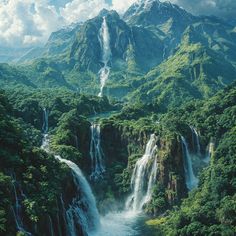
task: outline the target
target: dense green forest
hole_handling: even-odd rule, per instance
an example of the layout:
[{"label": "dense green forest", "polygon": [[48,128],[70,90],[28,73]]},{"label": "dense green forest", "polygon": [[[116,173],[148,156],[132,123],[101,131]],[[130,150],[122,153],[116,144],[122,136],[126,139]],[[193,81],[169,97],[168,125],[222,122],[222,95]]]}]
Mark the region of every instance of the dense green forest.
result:
[{"label": "dense green forest", "polygon": [[174,4],[155,0],[146,2],[143,0],[131,6],[122,16],[115,11],[102,10],[96,17],[52,33],[46,45],[40,49],[36,48],[19,59],[17,63],[0,63],[0,235],[9,236],[43,235],[48,236],[124,236],[129,235],[166,236],[209,236],[234,236],[236,231],[236,58],[236,29],[234,24],[219,18],[206,16],[195,16]]}]

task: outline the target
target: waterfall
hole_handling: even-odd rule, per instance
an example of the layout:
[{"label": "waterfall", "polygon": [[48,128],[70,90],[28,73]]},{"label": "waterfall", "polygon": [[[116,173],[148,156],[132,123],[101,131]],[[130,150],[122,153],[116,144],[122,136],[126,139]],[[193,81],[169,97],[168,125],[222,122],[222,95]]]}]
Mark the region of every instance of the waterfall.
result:
[{"label": "waterfall", "polygon": [[194,151],[195,151],[197,155],[201,155],[201,148],[200,143],[199,136],[197,131],[194,127],[190,126],[192,133],[194,147]]},{"label": "waterfall", "polygon": [[214,146],[214,142],[211,141],[207,147],[207,151],[206,156],[203,160],[204,162],[208,164],[209,163],[214,151],[215,145]]},{"label": "waterfall", "polygon": [[101,140],[100,129],[100,125],[96,124],[92,124],[90,128],[91,132],[90,151],[91,162],[92,168],[92,172],[90,178],[94,180],[96,180],[100,178],[102,178],[104,171],[105,173],[104,159],[104,155],[103,151],[101,147]]},{"label": "waterfall", "polygon": [[51,217],[49,215],[49,230],[50,236],[54,236],[54,233],[52,221]]},{"label": "waterfall", "polygon": [[145,154],[137,161],[132,175],[131,182],[132,195],[128,198],[126,203],[126,207],[129,208],[134,211],[140,211],[147,202],[151,200],[152,193],[153,187],[155,183],[157,175],[157,160],[155,156],[157,150],[156,139],[156,135],[152,134],[146,146]]},{"label": "waterfall", "polygon": [[103,21],[99,34],[99,40],[102,51],[102,62],[104,65],[99,72],[100,78],[101,87],[100,88],[100,93],[97,95],[102,98],[103,94],[103,90],[105,86],[106,82],[109,77],[110,72],[110,68],[108,64],[110,60],[111,56],[110,39],[109,31],[106,19],[106,17],[103,17]]},{"label": "waterfall", "polygon": [[[66,210],[67,234],[69,236],[74,236],[78,235],[78,225],[80,225],[82,229],[84,235],[90,235],[99,228],[100,224],[100,217],[96,205],[96,201],[88,182],[87,181],[79,167],[71,161],[62,158],[58,155],[54,155],[55,159],[56,159],[62,163],[64,163],[71,169],[73,176],[77,192],[75,197],[70,205],[68,210]],[[43,142],[41,148],[50,154],[50,142],[49,134],[45,133],[43,138]],[[63,204],[63,199],[61,199],[61,200]]]},{"label": "waterfall", "polygon": [[46,108],[43,108],[43,123],[42,130],[45,135],[48,131],[48,117],[49,113]]},{"label": "waterfall", "polygon": [[188,189],[191,190],[196,187],[198,183],[198,179],[195,176],[193,170],[191,156],[189,152],[188,144],[187,143],[184,137],[181,136],[182,144],[182,149],[184,160],[184,166],[185,176],[186,184]]},{"label": "waterfall", "polygon": [[[12,206],[12,210],[14,217],[16,225],[18,231],[24,233],[24,235],[28,236],[32,235],[31,233],[27,232],[24,228],[22,217],[22,210],[21,201],[18,195],[16,185],[16,181],[13,179],[12,183],[14,192],[15,201],[15,205],[13,208]],[[20,188],[21,195],[22,197],[26,197],[25,196]]]},{"label": "waterfall", "polygon": [[76,232],[76,222],[79,222],[81,224],[83,232],[86,236],[95,231],[99,228],[100,224],[99,215],[96,205],[95,198],[89,185],[86,179],[83,175],[79,167],[74,163],[68,160],[64,159],[57,155],[54,157],[59,160],[61,163],[65,163],[72,171],[78,194],[73,200],[73,201],[66,213],[66,216],[68,224],[68,235],[73,236],[79,235]]}]

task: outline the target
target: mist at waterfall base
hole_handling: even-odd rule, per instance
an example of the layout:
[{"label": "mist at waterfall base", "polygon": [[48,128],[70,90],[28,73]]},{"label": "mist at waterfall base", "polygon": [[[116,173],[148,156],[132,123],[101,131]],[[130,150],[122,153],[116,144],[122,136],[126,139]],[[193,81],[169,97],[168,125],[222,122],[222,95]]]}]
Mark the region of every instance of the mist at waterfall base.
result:
[{"label": "mist at waterfall base", "polygon": [[184,159],[184,167],[185,177],[186,183],[188,190],[191,190],[197,186],[198,182],[198,180],[194,174],[193,170],[193,166],[191,156],[189,152],[189,149],[188,144],[186,140],[183,136],[181,136],[182,146],[183,155]]},{"label": "mist at waterfall base", "polygon": [[[77,231],[77,224],[82,225],[83,235],[94,236],[139,236],[144,235],[155,236],[154,231],[145,224],[146,216],[139,212],[138,214],[136,211],[126,210],[122,212],[112,212],[104,216],[99,216],[94,195],[93,194],[88,182],[87,181],[79,167],[74,163],[72,161],[66,160],[57,155],[54,155],[55,159],[67,165],[71,169],[78,192],[79,191],[78,196],[74,198],[69,208],[66,212],[67,230],[67,236],[75,236],[79,235]],[[47,109],[43,109],[43,139],[41,148],[50,154],[50,138],[48,133],[48,117],[49,113]],[[101,143],[97,141],[100,140],[99,126],[94,124],[91,128],[96,134],[96,141],[95,143],[98,147]],[[82,205],[86,206],[86,209],[83,209]],[[61,199],[62,204],[64,204],[63,199]]]},{"label": "mist at waterfall base", "polygon": [[111,57],[110,40],[109,30],[108,27],[106,19],[106,17],[103,17],[103,20],[101,28],[99,33],[99,37],[98,37],[102,51],[102,60],[103,66],[99,72],[100,77],[100,81],[101,85],[99,94],[97,95],[100,97],[104,96],[103,95],[103,90],[105,86],[107,80],[108,80],[110,72],[109,62]]},{"label": "mist at waterfall base", "polygon": [[142,209],[146,203],[148,203],[151,199],[152,194],[152,190],[155,184],[157,175],[157,168],[158,170],[156,155],[157,146],[156,143],[156,136],[152,134],[146,146],[145,152],[143,156],[137,161],[132,175],[131,182],[131,187],[132,193],[128,198],[126,202],[124,211],[120,212],[116,212],[110,213],[105,216],[101,218],[101,224],[102,226],[100,230],[96,235],[103,236],[134,236],[149,235],[147,236],[157,235],[157,232],[150,228],[145,224],[145,220],[147,220],[147,216],[143,215]]},{"label": "mist at waterfall base", "polygon": [[139,212],[142,211],[143,206],[151,200],[152,195],[152,191],[156,181],[158,165],[157,167],[156,150],[157,150],[156,139],[156,135],[152,134],[146,146],[145,152],[143,156],[136,163],[131,179],[131,185],[132,193],[128,199],[127,198],[126,208],[131,210],[135,212]]}]

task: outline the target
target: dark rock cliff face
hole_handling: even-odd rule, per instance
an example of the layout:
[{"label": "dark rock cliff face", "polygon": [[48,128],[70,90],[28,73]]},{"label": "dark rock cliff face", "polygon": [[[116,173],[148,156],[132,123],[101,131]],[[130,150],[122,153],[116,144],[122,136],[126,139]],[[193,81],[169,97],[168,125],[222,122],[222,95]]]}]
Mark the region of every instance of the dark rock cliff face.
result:
[{"label": "dark rock cliff face", "polygon": [[[117,164],[123,166],[122,174],[121,175],[118,168],[118,173],[113,173],[112,179],[117,179],[117,174],[121,177],[112,183],[111,181],[110,184],[117,187],[114,187],[116,195],[119,199],[125,199],[130,190],[130,181],[134,166],[138,158],[139,158],[144,154],[146,145],[150,137],[151,132],[134,130],[129,127],[116,126],[111,124],[105,124],[101,130],[102,147],[106,158],[105,162],[108,169],[113,167],[113,170]],[[157,137],[157,143],[158,149],[157,153],[158,169],[158,174],[157,178],[158,184],[160,184],[164,187],[165,191],[166,209],[174,205],[179,203],[181,199],[187,196],[187,189],[185,183],[183,161],[181,142],[178,135],[171,139],[166,138],[156,133]],[[152,209],[152,214],[159,214],[162,212],[156,212],[159,210]]]},{"label": "dark rock cliff face", "polygon": [[111,11],[103,10],[97,17],[86,22],[80,29],[70,49],[70,54],[68,55],[70,59],[70,63],[76,70],[83,71],[89,70],[96,73],[102,68],[102,51],[99,39],[100,30],[103,21],[103,17],[105,16],[109,30],[110,38],[110,44],[112,56],[111,60],[111,64],[113,71],[127,69],[129,63],[135,63],[142,70],[147,71],[162,61],[163,48],[164,48],[162,41],[153,33],[141,27],[136,26],[132,27],[128,26],[119,16],[117,12]]},{"label": "dark rock cliff face", "polygon": [[158,160],[160,167],[160,172],[158,178],[159,182],[166,188],[166,195],[168,202],[169,207],[179,203],[181,199],[187,195],[187,191],[185,183],[183,161],[182,149],[180,141],[178,136],[171,140],[163,140],[159,136],[159,147],[157,155],[158,156]]}]

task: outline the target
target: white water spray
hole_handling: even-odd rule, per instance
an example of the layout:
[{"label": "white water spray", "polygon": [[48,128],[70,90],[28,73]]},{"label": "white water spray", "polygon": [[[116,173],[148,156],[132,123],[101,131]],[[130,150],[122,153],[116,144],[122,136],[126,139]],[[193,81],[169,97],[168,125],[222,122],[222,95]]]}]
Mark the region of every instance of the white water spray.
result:
[{"label": "white water spray", "polygon": [[[88,182],[87,181],[79,167],[74,163],[68,160],[64,159],[57,155],[53,156],[62,163],[65,163],[72,171],[77,192],[75,197],[70,205],[68,210],[66,211],[67,233],[68,236],[78,236],[78,226],[81,226],[84,235],[88,235],[89,236],[99,229],[100,225],[100,217],[96,205],[96,201]],[[41,148],[50,154],[50,141],[49,134],[45,133],[43,138],[43,142]],[[49,120],[45,119],[47,122]],[[46,112],[43,113],[46,114]]]},{"label": "white water spray", "polygon": [[104,171],[105,173],[104,159],[104,155],[103,151],[101,147],[101,140],[100,129],[100,125],[96,124],[92,124],[90,128],[91,132],[90,152],[90,153],[92,168],[92,172],[90,178],[94,180],[96,180],[103,177]]},{"label": "white water spray", "polygon": [[190,126],[192,133],[193,140],[194,146],[195,151],[197,155],[201,155],[201,149],[199,135],[197,131],[194,127]]},{"label": "white water spray", "polygon": [[43,123],[42,130],[45,135],[48,131],[48,126],[49,128],[48,124],[48,121],[49,111],[45,108],[43,108]]},{"label": "white water spray", "polygon": [[103,17],[103,21],[102,26],[99,33],[99,38],[100,44],[102,51],[102,62],[104,65],[99,72],[100,78],[101,87],[100,88],[100,93],[97,95],[102,98],[103,94],[103,90],[105,86],[107,80],[108,80],[110,72],[109,62],[111,58],[112,52],[111,54],[110,42],[110,38],[109,31],[106,19],[106,17]]},{"label": "white water spray", "polygon": [[65,163],[67,166],[71,168],[78,193],[78,195],[74,198],[72,203],[66,213],[67,222],[68,224],[68,234],[72,236],[78,235],[76,232],[76,222],[80,222],[79,223],[82,227],[84,235],[89,235],[98,230],[100,226],[100,219],[96,204],[95,198],[89,185],[87,181],[83,175],[79,167],[74,163],[68,160],[63,159],[58,155],[54,157],[59,160],[61,163]]},{"label": "white water spray", "polygon": [[212,140],[207,147],[206,157],[203,159],[204,162],[208,164],[209,163],[214,152],[215,146],[214,142]]},{"label": "white water spray", "polygon": [[157,148],[156,141],[156,135],[152,134],[146,146],[145,154],[137,162],[134,169],[131,180],[131,186],[132,192],[131,196],[127,199],[126,206],[128,208],[134,211],[141,211],[143,207],[147,202],[151,200],[152,193],[153,187],[155,183],[157,175],[157,167],[158,169],[157,163],[156,156],[155,156]]},{"label": "white water spray", "polygon": [[188,189],[191,190],[196,187],[197,187],[198,181],[198,180],[195,176],[193,170],[192,162],[190,152],[189,154],[189,150],[187,142],[184,137],[181,136],[182,144],[182,149],[184,160],[184,166],[185,176],[186,184]]}]

